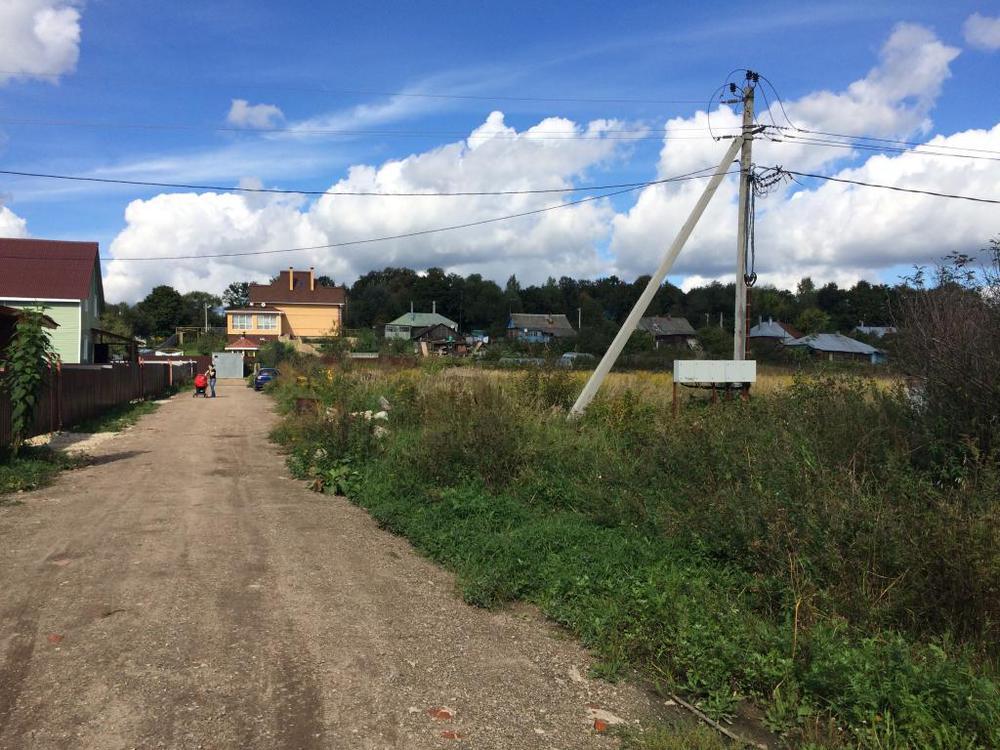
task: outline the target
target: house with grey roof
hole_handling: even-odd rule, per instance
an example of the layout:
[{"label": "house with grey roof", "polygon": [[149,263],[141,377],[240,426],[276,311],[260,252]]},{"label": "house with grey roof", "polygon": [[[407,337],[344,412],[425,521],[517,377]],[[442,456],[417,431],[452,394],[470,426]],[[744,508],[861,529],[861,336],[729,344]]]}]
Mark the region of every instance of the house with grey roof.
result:
[{"label": "house with grey roof", "polygon": [[886,362],[886,355],[884,351],[839,333],[816,333],[783,344],[789,348],[801,348],[809,352],[813,357],[832,361],[863,361],[878,364]]},{"label": "house with grey roof", "polygon": [[397,318],[385,325],[385,339],[391,339],[412,340],[418,337],[421,333],[433,328],[442,326],[453,331],[457,334],[458,324],[442,315],[436,313],[436,303],[432,303],[432,313],[420,313],[412,311]]},{"label": "house with grey roof", "polygon": [[789,324],[775,321],[771,317],[766,321],[759,317],[758,324],[749,329],[748,336],[751,340],[770,340],[776,343],[787,343],[804,336],[801,332]]},{"label": "house with grey roof", "polygon": [[571,325],[565,314],[546,314],[512,313],[507,324],[507,337],[529,343],[548,343],[554,339],[559,338],[575,337],[578,333]]},{"label": "house with grey roof", "polygon": [[674,318],[669,315],[665,317],[650,316],[641,318],[637,326],[638,330],[648,332],[653,338],[657,349],[662,345],[668,346],[672,345],[689,346],[696,338],[696,333],[694,329],[686,318]]}]

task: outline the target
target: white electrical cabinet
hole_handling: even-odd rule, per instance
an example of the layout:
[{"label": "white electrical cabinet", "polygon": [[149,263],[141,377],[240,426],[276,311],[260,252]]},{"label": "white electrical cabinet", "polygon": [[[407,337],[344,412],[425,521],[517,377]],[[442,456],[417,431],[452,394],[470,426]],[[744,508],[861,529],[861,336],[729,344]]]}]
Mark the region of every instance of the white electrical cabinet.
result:
[{"label": "white electrical cabinet", "polygon": [[752,360],[675,360],[674,364],[673,377],[675,383],[693,384],[698,383],[756,383],[756,361]]}]

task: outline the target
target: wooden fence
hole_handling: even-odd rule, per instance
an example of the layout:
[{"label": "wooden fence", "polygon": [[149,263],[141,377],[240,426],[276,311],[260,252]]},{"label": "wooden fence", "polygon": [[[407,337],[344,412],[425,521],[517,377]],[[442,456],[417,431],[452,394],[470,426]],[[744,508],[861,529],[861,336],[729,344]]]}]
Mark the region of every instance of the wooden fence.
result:
[{"label": "wooden fence", "polygon": [[[85,420],[101,415],[113,407],[138,400],[153,398],[163,395],[173,386],[181,386],[193,378],[192,365],[163,363],[116,363],[108,365],[63,365],[50,371],[39,392],[28,437],[68,428]],[[8,446],[11,436],[11,406],[8,393],[0,389],[0,446]]]}]

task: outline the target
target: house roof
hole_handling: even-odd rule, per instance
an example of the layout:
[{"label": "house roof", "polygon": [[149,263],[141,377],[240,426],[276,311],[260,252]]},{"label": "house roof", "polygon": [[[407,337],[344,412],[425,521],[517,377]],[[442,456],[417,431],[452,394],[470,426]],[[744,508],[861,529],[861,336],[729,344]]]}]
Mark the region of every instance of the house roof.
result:
[{"label": "house roof", "polygon": [[280,313],[283,311],[276,307],[266,304],[259,304],[255,306],[251,305],[240,307],[228,308],[225,310],[226,314],[233,313]]},{"label": "house roof", "polygon": [[241,337],[236,340],[225,347],[225,350],[253,350],[255,351],[259,349],[258,343],[251,339],[245,337]]},{"label": "house roof", "polygon": [[451,320],[435,312],[427,313],[413,312],[415,313],[406,313],[392,321],[388,325],[406,326],[423,328],[441,324],[457,331],[458,324]]},{"label": "house roof", "polygon": [[429,340],[446,340],[450,338],[454,339],[455,329],[442,323],[438,323],[424,328],[411,329],[411,335],[414,340],[419,340],[424,339]]},{"label": "house roof", "polygon": [[83,300],[89,296],[96,272],[99,296],[103,301],[103,291],[99,269],[99,247],[97,242],[82,242],[27,239],[0,238],[0,265],[3,269],[0,279],[0,298],[55,299]]},{"label": "house roof", "polygon": [[638,329],[646,331],[655,336],[669,336],[674,335],[693,336],[697,334],[694,329],[686,318],[660,317],[653,316],[641,318],[638,325]]},{"label": "house roof", "polygon": [[896,334],[898,331],[897,327],[893,326],[872,326],[860,325],[855,327],[854,331],[862,334],[874,336],[880,338],[888,334]]},{"label": "house roof", "polygon": [[803,334],[795,328],[789,324],[778,322],[771,319],[767,321],[762,321],[749,329],[749,338],[775,338],[784,341],[788,341],[801,338]]},{"label": "house roof", "polygon": [[523,329],[542,331],[558,337],[574,336],[576,333],[565,314],[546,314],[512,313],[509,320],[508,328]]},{"label": "house roof", "polygon": [[804,346],[817,351],[843,353],[852,353],[868,355],[882,351],[865,343],[851,338],[839,333],[818,333],[799,338],[785,344],[787,346]]},{"label": "house roof", "polygon": [[[288,304],[343,305],[346,301],[346,290],[343,286],[328,287],[315,284],[313,290],[309,289],[311,271],[292,271],[286,270],[280,272],[278,279],[270,284],[249,284],[249,298],[251,303]],[[292,289],[289,288],[289,273],[292,273]]]}]

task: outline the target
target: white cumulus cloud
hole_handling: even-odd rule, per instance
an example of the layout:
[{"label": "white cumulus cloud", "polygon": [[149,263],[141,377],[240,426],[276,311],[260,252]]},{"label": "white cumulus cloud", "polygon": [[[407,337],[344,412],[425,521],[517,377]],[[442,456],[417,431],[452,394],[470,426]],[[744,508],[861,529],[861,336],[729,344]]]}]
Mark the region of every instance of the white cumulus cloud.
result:
[{"label": "white cumulus cloud", "polygon": [[984,16],[977,12],[968,17],[963,26],[963,32],[966,43],[975,48],[987,51],[992,51],[1000,49],[1000,16],[996,17]]},{"label": "white cumulus cloud", "polygon": [[[152,257],[297,248],[418,232],[431,228],[482,221],[505,215],[534,211],[571,200],[562,194],[442,197],[392,197],[324,196],[313,202],[263,196],[208,193],[163,195],[130,203],[125,216],[127,227],[112,241],[110,255]],[[106,264],[105,290],[109,299],[136,300],[157,283],[169,283],[183,291],[198,289],[221,291],[229,282],[246,278],[265,279],[290,264],[310,266],[339,280],[349,280],[369,269],[401,264],[419,269],[436,266],[466,273],[474,269],[503,279],[512,272],[527,280],[540,280],[551,274],[587,275],[601,270],[597,248],[607,237],[613,210],[606,201],[593,202],[466,229],[374,243],[272,255],[162,262],[113,260]],[[465,140],[378,165],[355,165],[330,191],[421,192],[487,191],[569,187],[592,168],[618,156],[623,142],[602,135],[621,126],[616,120],[599,120],[583,125],[561,118],[547,118],[520,133],[507,125],[501,112],[494,112]]]},{"label": "white cumulus cloud", "polygon": [[233,99],[227,117],[227,123],[237,127],[242,127],[264,129],[276,127],[284,121],[284,115],[281,109],[275,105],[269,104],[251,104],[245,99]]},{"label": "white cumulus cloud", "polygon": [[[793,195],[787,186],[760,202],[761,254],[768,258],[768,273],[800,276],[810,272],[825,279],[845,279],[885,268],[910,257],[896,250],[922,248],[917,257],[925,259],[939,249],[934,242],[945,242],[952,228],[942,223],[918,236],[891,209],[895,195],[877,197],[844,190],[845,200],[881,206],[868,222],[852,221],[850,234],[826,221],[835,207],[807,199],[808,192]],[[929,114],[959,50],[942,44],[927,28],[903,23],[895,28],[882,48],[877,66],[841,91],[819,91],[783,104],[790,120],[799,128],[845,133],[860,133],[884,137],[909,138],[931,127]],[[619,273],[628,277],[652,270],[705,186],[701,181],[647,187],[630,210],[615,217],[611,247]],[[730,177],[722,184],[674,269],[677,274],[732,280],[735,260],[736,178]],[[691,117],[668,120],[658,168],[659,176],[679,174],[716,164],[724,152],[726,142],[671,138],[687,128],[707,126],[708,114],[700,111]],[[778,165],[807,172],[821,169],[852,155],[849,150],[804,143],[803,134],[785,130],[780,143],[758,138],[754,144],[754,161],[761,165]],[[941,165],[927,157],[912,156],[891,161],[913,171],[925,164],[951,175],[977,170],[997,162],[942,158]],[[711,127],[731,131],[739,126],[739,115],[723,104],[711,114]],[[757,117],[760,122],[785,122],[775,102]],[[890,225],[907,240],[886,245],[882,227]],[[994,135],[958,135],[964,146],[980,140],[991,141]],[[912,183],[906,171],[884,177],[908,184]],[[825,187],[818,192],[826,198],[841,194]],[[871,158],[866,164],[879,165],[887,157]],[[866,244],[861,237],[867,231],[873,240]],[[766,236],[767,226],[782,228]],[[990,186],[982,185],[986,195],[996,191]],[[819,227],[827,227],[828,235],[820,237]],[[923,182],[931,182],[931,171]]]},{"label": "white cumulus cloud", "polygon": [[46,77],[57,76],[74,70],[78,59],[81,33],[80,12],[72,0],[3,0],[0,5],[0,84],[16,77]]},{"label": "white cumulus cloud", "polygon": [[28,236],[26,220],[15,213],[5,206],[0,205],[0,237],[9,238],[22,238]]}]

